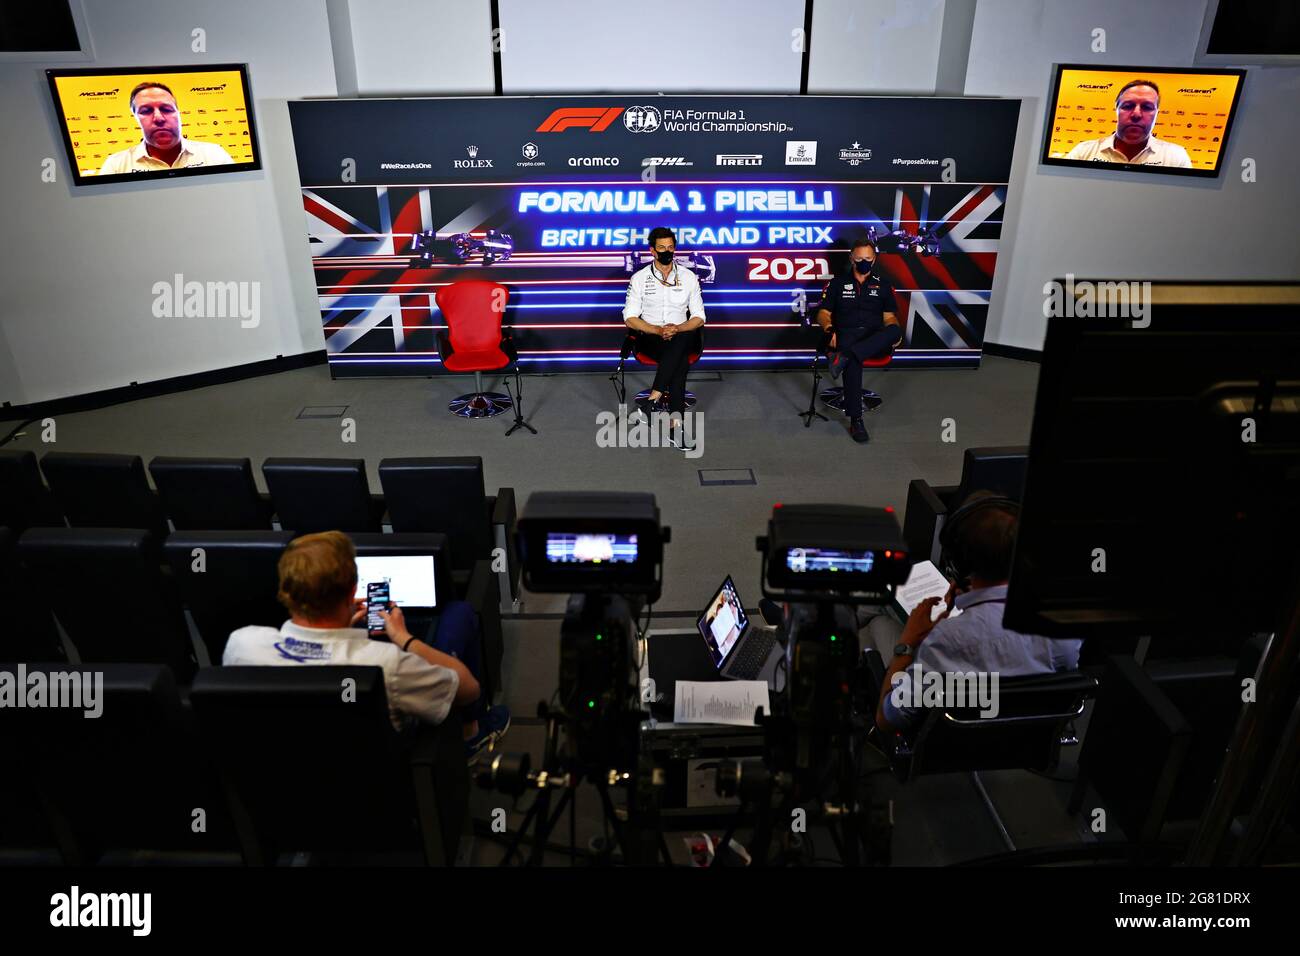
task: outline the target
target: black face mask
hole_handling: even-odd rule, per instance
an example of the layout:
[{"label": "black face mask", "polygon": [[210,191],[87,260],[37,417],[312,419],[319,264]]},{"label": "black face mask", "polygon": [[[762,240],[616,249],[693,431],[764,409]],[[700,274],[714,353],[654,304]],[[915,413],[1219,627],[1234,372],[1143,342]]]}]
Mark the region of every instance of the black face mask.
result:
[{"label": "black face mask", "polygon": [[862,260],[854,261],[854,266],[857,272],[862,275],[867,275],[871,273],[874,265],[874,261]]},{"label": "black face mask", "polygon": [[673,263],[675,257],[675,253],[670,251],[665,251],[656,253],[656,258],[659,263],[663,265],[669,265]]}]

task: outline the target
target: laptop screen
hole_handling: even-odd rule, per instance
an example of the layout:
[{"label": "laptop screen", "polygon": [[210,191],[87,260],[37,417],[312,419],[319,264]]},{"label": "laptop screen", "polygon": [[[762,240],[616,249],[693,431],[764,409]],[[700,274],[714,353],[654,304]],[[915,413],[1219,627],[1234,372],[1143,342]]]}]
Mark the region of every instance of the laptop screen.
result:
[{"label": "laptop screen", "polygon": [[435,581],[435,559],[433,554],[405,555],[380,555],[358,556],[356,560],[358,579],[358,594],[365,596],[367,583],[386,580],[390,582],[391,601],[401,607],[426,608],[437,608]]},{"label": "laptop screen", "polygon": [[726,660],[748,628],[748,619],[732,579],[728,575],[699,619],[697,625],[716,667],[721,670]]}]

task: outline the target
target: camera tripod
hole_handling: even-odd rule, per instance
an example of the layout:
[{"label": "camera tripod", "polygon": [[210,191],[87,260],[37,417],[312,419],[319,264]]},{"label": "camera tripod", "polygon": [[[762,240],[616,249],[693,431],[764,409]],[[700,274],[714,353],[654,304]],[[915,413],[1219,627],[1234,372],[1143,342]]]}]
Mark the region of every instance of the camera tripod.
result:
[{"label": "camera tripod", "polygon": [[[498,754],[479,775],[479,783],[517,797],[531,789],[537,792],[500,865],[509,866],[527,839],[532,844],[525,865],[542,866],[552,832],[568,809],[569,819],[569,852],[571,864],[577,860],[576,817],[577,788],[584,780],[593,783],[600,796],[604,827],[613,833],[626,865],[651,865],[661,858],[666,866],[672,863],[658,815],[658,789],[663,779],[648,758],[622,745],[629,739],[635,742],[641,716],[635,712],[616,716],[593,735],[584,733],[583,725],[564,714],[539,703],[538,716],[546,720],[547,728],[542,770],[531,772],[527,754]],[[626,819],[621,819],[610,792],[621,785],[627,788]],[[606,846],[597,862],[612,864],[613,847]],[[610,764],[632,766],[631,770],[614,769]],[[560,740],[561,727],[567,730],[564,747]],[[559,789],[561,795],[552,808],[553,794]]]},{"label": "camera tripod", "polygon": [[[744,814],[746,806],[752,806],[754,823],[750,852],[755,866],[769,865],[773,840],[781,829],[802,832],[815,824],[827,828],[839,857],[846,866],[888,865],[890,822],[888,807],[875,804],[860,763],[867,729],[863,726],[841,728],[830,736],[830,746],[823,746],[828,737],[823,731],[798,728],[788,716],[759,717],[765,732],[767,758],[740,763],[726,762],[719,769],[719,790],[725,794],[741,796],[741,806],[719,846],[727,846]],[[778,857],[778,864],[799,862],[786,851]],[[806,817],[796,818],[798,810],[804,810]]]}]

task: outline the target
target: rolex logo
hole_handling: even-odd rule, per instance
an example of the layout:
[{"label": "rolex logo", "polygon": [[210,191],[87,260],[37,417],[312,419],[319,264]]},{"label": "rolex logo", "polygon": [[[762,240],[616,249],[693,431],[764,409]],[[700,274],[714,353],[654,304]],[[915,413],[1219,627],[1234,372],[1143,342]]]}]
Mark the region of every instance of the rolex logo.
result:
[{"label": "rolex logo", "polygon": [[466,148],[467,150],[467,154],[470,158],[474,158],[477,156],[478,148],[476,145],[471,145]]}]

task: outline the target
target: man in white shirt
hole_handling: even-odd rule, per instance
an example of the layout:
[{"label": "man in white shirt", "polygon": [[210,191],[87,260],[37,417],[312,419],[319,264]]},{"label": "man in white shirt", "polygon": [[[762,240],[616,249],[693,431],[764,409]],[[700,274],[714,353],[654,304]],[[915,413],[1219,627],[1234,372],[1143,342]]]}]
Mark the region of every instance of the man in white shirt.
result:
[{"label": "man in white shirt", "polygon": [[1151,133],[1158,115],[1159,103],[1159,91],[1155,81],[1136,79],[1126,84],[1118,93],[1116,99],[1117,127],[1115,133],[1102,138],[1080,142],[1066,155],[1065,159],[1139,165],[1150,165],[1180,168],[1189,168],[1193,165],[1184,147],[1154,137]]},{"label": "man in white shirt", "polygon": [[400,607],[379,611],[385,622],[386,640],[371,640],[364,628],[367,607],[356,599],[357,576],[354,545],[344,533],[333,531],[299,537],[288,545],[279,562],[279,600],[289,610],[291,617],[279,630],[262,626],[242,627],[231,634],[221,662],[226,666],[341,665],[377,666],[383,669],[391,717],[398,730],[415,721],[442,723],[455,705],[461,709],[470,755],[503,735],[510,718],[504,707],[482,708],[479,682],[473,675],[477,657],[467,652],[478,634],[462,620],[467,615],[472,626],[473,612],[465,602],[451,602],[444,610],[433,642],[448,645],[440,650],[408,633]]},{"label": "man in white shirt", "polygon": [[675,259],[675,236],[671,229],[656,226],[649,234],[649,246],[655,258],[651,263],[633,274],[628,284],[623,315],[626,326],[638,334],[637,349],[656,360],[657,371],[648,399],[637,404],[648,417],[664,393],[668,395],[670,418],[678,428],[685,408],[686,378],[691,354],[700,351],[700,337],[697,331],[706,321],[699,280],[691,270],[678,265]]},{"label": "man in white shirt", "polygon": [[167,86],[158,82],[146,82],[135,86],[130,95],[130,109],[142,132],[142,141],[134,146],[107,156],[100,170],[100,175],[109,175],[215,165],[232,164],[234,159],[219,145],[184,139],[181,134],[181,116],[175,97]]}]

